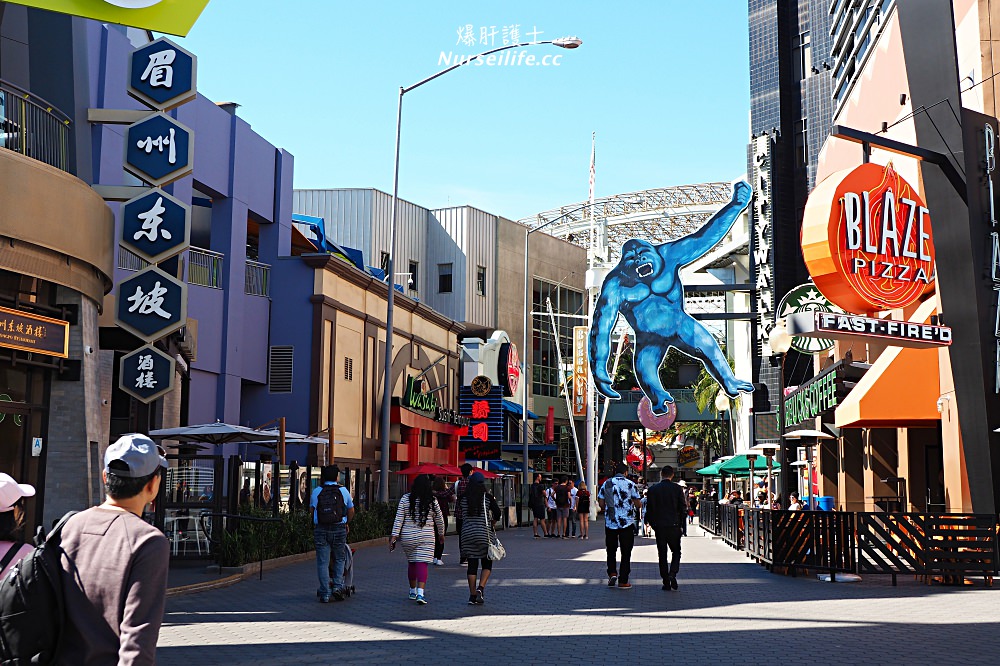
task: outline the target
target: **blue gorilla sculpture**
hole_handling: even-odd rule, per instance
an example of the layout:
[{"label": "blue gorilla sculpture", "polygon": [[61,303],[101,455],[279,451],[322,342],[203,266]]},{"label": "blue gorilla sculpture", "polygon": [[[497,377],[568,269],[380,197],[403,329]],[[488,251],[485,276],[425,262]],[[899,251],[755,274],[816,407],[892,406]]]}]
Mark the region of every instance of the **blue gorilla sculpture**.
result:
[{"label": "blue gorilla sculpture", "polygon": [[621,395],[613,389],[607,366],[611,348],[611,333],[620,312],[635,332],[634,372],[641,390],[651,403],[653,414],[663,415],[673,398],[660,382],[658,370],[670,346],[702,362],[706,370],[720,385],[728,396],[735,397],[741,392],[753,392],[752,383],[737,379],[713,336],[707,328],[684,310],[684,289],[680,279],[681,268],[699,258],[722,240],[751,200],[752,190],[747,182],[734,183],[731,201],[710,218],[700,229],[682,238],[656,246],[644,240],[630,239],[622,247],[621,260],[607,275],[597,302],[589,338],[589,361],[598,391],[610,399],[620,399]]}]

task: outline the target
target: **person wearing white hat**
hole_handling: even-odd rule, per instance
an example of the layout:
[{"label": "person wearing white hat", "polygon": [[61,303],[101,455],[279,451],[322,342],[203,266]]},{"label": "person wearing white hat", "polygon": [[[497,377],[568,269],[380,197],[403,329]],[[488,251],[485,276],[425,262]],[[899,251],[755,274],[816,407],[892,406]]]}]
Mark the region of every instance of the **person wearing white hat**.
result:
[{"label": "person wearing white hat", "polygon": [[4,576],[11,567],[32,552],[33,546],[25,543],[23,538],[24,524],[23,498],[35,496],[35,489],[32,485],[18,483],[9,475],[5,473],[0,473],[0,550],[3,554],[0,558],[0,579]]},{"label": "person wearing white hat", "polygon": [[162,532],[142,519],[144,507],[158,495],[163,470],[168,466],[161,449],[149,438],[140,434],[126,434],[106,449],[103,476],[107,499],[103,504],[71,516],[62,529],[62,578],[67,616],[74,620],[66,623],[57,663],[116,664],[155,664],[156,645],[164,611],[169,554],[169,542]]}]

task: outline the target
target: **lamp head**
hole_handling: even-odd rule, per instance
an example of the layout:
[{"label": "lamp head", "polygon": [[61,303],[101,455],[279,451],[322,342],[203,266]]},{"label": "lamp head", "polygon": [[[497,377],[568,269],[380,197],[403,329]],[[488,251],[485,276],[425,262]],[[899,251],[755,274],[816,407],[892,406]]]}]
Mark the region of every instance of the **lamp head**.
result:
[{"label": "lamp head", "polygon": [[576,49],[582,45],[582,40],[574,36],[572,37],[568,37],[558,38],[552,41],[552,44],[558,47],[568,49]]},{"label": "lamp head", "polygon": [[784,320],[780,320],[770,332],[768,338],[769,345],[773,353],[782,354],[787,353],[791,347],[792,337],[788,332],[785,326]]},{"label": "lamp head", "polygon": [[731,408],[730,399],[724,392],[720,390],[715,399],[715,406],[717,410],[721,412],[727,411]]}]

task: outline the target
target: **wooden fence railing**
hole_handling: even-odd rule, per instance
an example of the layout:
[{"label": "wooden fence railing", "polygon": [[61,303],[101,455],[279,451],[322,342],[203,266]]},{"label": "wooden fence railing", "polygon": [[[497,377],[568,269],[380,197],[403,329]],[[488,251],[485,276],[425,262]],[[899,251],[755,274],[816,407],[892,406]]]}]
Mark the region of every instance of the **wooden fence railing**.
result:
[{"label": "wooden fence railing", "polygon": [[942,514],[788,511],[756,509],[731,505],[717,505],[714,512],[706,502],[699,505],[699,520],[705,530],[719,535],[733,548],[746,550],[747,555],[771,569],[777,567],[825,572],[892,575],[894,585],[898,574],[908,574],[939,577],[944,583],[960,583],[965,576],[983,576],[989,583],[1000,570],[999,526],[996,516],[979,514]]}]

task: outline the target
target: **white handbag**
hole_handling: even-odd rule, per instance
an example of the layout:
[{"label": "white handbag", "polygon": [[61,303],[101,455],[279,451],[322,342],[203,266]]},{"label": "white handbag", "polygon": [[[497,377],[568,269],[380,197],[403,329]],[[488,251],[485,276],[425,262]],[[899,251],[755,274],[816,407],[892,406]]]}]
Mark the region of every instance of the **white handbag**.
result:
[{"label": "white handbag", "polygon": [[506,555],[506,551],[496,534],[492,524],[491,515],[489,512],[486,497],[484,494],[484,508],[483,515],[486,522],[488,537],[488,558],[493,561],[502,560]]}]

